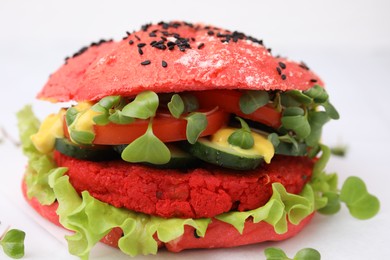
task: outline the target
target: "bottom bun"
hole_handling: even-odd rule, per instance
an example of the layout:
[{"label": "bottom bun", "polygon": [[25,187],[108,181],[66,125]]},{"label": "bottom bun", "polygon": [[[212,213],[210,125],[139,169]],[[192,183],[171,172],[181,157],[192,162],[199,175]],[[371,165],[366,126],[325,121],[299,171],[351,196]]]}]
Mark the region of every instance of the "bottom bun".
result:
[{"label": "bottom bun", "polygon": [[[213,218],[208,227],[205,237],[199,237],[197,236],[194,228],[190,226],[185,226],[185,231],[182,236],[172,241],[165,243],[157,240],[159,247],[165,247],[172,252],[179,252],[185,249],[204,248],[225,248],[258,243],[268,241],[278,241],[286,239],[296,235],[298,233],[308,224],[314,215],[314,213],[303,219],[298,225],[294,225],[288,222],[288,231],[283,234],[277,234],[272,226],[265,222],[254,223],[250,220],[246,221],[243,234],[239,233],[236,228],[229,224]],[[42,205],[36,198],[28,199],[26,192],[26,185],[23,181],[22,187],[23,193],[27,201],[39,214],[53,223],[62,227],[59,222],[59,218],[56,212],[58,205],[57,201],[51,205]],[[111,232],[104,237],[101,242],[114,247],[118,247],[118,241],[122,236],[122,230],[119,228],[114,228]]]}]

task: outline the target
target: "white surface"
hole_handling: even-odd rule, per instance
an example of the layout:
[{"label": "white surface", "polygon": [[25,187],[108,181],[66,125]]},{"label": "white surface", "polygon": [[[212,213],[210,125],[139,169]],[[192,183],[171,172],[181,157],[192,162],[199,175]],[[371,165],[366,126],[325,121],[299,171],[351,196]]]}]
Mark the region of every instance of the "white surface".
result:
[{"label": "white surface", "polygon": [[[390,257],[389,238],[390,224],[390,197],[388,164],[390,140],[390,116],[388,112],[390,59],[390,21],[387,14],[390,9],[390,2],[385,0],[367,1],[302,1],[195,1],[186,3],[182,1],[91,1],[28,1],[0,0],[0,87],[3,94],[0,99],[0,124],[13,137],[17,137],[15,113],[26,103],[32,103],[40,118],[55,110],[53,105],[34,101],[35,93],[39,91],[49,75],[61,64],[64,58],[90,42],[103,38],[113,38],[120,39],[126,30],[138,29],[141,24],[152,21],[183,19],[193,22],[200,21],[235,30],[239,30],[259,38],[264,38],[265,42],[275,53],[285,55],[297,60],[303,60],[325,80],[332,102],[339,110],[342,119],[328,124],[324,131],[324,142],[330,145],[347,144],[349,148],[347,158],[333,158],[328,166],[329,172],[337,171],[341,180],[351,175],[363,177],[369,190],[378,196],[382,203],[380,213],[373,219],[364,222],[353,219],[344,207],[339,214],[328,217],[318,215],[301,234],[284,242],[247,246],[233,249],[197,250],[174,254],[164,252],[156,257],[139,257],[135,259],[263,259],[263,249],[269,246],[277,246],[283,248],[291,258],[300,248],[313,247],[320,251],[324,259],[386,259]],[[20,184],[26,159],[8,140],[0,144],[0,221],[26,231],[26,259],[75,259],[67,251],[63,238],[64,232],[39,218],[23,201],[20,191]],[[98,246],[92,253],[91,259],[128,258],[105,246]],[[0,251],[0,260],[5,257]]]}]

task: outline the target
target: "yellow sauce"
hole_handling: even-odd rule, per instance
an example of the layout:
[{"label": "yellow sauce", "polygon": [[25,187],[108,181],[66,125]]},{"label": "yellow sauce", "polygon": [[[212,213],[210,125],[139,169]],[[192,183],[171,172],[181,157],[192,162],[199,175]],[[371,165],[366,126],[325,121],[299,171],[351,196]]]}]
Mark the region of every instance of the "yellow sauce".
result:
[{"label": "yellow sauce", "polygon": [[228,147],[235,150],[240,153],[248,155],[259,155],[263,156],[265,162],[270,163],[272,158],[274,155],[274,147],[270,141],[266,137],[254,132],[250,132],[254,140],[254,146],[249,149],[243,149],[235,145],[231,145],[228,141],[229,136],[237,129],[233,128],[223,128],[214,133],[211,138],[211,142],[216,143],[223,147]]},{"label": "yellow sauce", "polygon": [[50,114],[42,123],[37,133],[31,136],[32,142],[38,151],[45,154],[50,152],[54,149],[55,139],[64,137],[63,126],[63,117],[65,113],[65,109],[61,109],[58,114]]}]

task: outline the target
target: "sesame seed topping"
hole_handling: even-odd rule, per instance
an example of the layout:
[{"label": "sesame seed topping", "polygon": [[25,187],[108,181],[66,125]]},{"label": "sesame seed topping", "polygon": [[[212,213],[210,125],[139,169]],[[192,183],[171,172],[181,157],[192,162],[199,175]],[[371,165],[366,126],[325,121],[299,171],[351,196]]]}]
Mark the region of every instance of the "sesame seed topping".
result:
[{"label": "sesame seed topping", "polygon": [[138,46],[137,47],[141,48],[147,45],[145,44],[147,43],[140,43],[136,45]]},{"label": "sesame seed topping", "polygon": [[166,61],[162,60],[162,67],[166,68],[168,65]]},{"label": "sesame seed topping", "polygon": [[276,67],[276,69],[279,75],[283,74],[282,73],[281,69],[278,67]]},{"label": "sesame seed topping", "polygon": [[138,51],[140,55],[143,55],[143,50],[140,48],[138,48]]},{"label": "sesame seed topping", "polygon": [[277,63],[279,64],[280,68],[285,69],[286,69],[286,67],[285,63],[281,62]]},{"label": "sesame seed topping", "polygon": [[206,33],[211,36],[214,35],[214,31],[210,30]]},{"label": "sesame seed topping", "polygon": [[141,61],[141,65],[147,65],[151,64],[151,61],[150,60],[146,60],[142,62]]},{"label": "sesame seed topping", "polygon": [[302,61],[299,65],[300,67],[306,70],[310,70],[308,66],[303,62]]},{"label": "sesame seed topping", "polygon": [[200,49],[202,49],[203,48],[205,44],[204,43],[200,43],[197,48]]},{"label": "sesame seed topping", "polygon": [[319,80],[316,79],[310,79],[310,82],[315,83]]},{"label": "sesame seed topping", "polygon": [[140,37],[134,34],[135,38],[139,41],[141,40]]},{"label": "sesame seed topping", "polygon": [[286,75],[282,74],[281,76],[282,80],[286,80],[287,76],[286,78]]},{"label": "sesame seed topping", "polygon": [[126,31],[127,36],[130,36],[132,34],[128,31]]},{"label": "sesame seed topping", "polygon": [[130,40],[129,43],[131,45],[133,45],[134,41],[132,40]]}]

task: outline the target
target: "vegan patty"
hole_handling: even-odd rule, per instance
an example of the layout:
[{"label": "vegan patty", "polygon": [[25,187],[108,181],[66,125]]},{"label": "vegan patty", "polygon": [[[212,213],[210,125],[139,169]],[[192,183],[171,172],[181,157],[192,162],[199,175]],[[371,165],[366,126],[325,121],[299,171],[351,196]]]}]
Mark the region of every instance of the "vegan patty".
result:
[{"label": "vegan patty", "polygon": [[272,183],[279,182],[291,193],[299,193],[312,174],[313,161],[306,157],[275,156],[272,164],[266,164],[262,167],[244,173],[210,166],[182,171],[170,169],[160,169],[138,164],[131,164],[120,160],[99,162],[83,161],[66,156],[58,152],[54,152],[55,160],[58,166],[67,168],[71,183],[79,193],[86,190],[95,198],[119,208],[123,207],[135,211],[167,218],[173,217],[186,218],[194,218],[213,217],[219,214],[233,210],[244,211],[257,208],[265,204],[272,195]]}]

